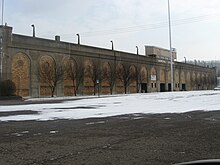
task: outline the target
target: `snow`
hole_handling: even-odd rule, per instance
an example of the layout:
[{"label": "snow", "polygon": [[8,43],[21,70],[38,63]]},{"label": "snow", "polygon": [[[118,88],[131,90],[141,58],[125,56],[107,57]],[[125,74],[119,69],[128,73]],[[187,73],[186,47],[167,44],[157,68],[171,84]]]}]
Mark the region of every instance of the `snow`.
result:
[{"label": "snow", "polygon": [[[154,93],[139,94],[121,95],[115,95],[115,97],[89,97],[86,99],[77,100],[79,99],[70,98],[60,103],[40,104],[14,105],[0,106],[0,112],[16,111],[27,110],[36,111],[39,113],[37,114],[18,115],[4,116],[0,117],[0,121],[16,121],[35,120],[44,121],[58,119],[78,119],[100,117],[104,117],[120,115],[127,114],[135,114],[162,113],[179,113],[198,110],[209,111],[216,110],[220,110],[220,91],[189,91],[185,92],[176,92]],[[33,101],[39,101],[39,99],[30,99]],[[53,98],[56,99],[63,99],[61,98]]]}]

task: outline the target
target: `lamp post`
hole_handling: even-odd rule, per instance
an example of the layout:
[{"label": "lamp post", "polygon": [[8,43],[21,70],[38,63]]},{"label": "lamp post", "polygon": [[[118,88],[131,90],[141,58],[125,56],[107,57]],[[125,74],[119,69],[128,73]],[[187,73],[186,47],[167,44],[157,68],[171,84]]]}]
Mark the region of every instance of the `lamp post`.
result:
[{"label": "lamp post", "polygon": [[98,98],[100,96],[99,91],[99,83],[100,83],[98,79],[96,80],[98,93]]},{"label": "lamp post", "polygon": [[76,36],[77,34],[78,41],[78,45],[80,45],[80,36],[77,32]]},{"label": "lamp post", "polygon": [[173,79],[173,57],[172,53],[173,55],[172,44],[172,40],[171,27],[171,23],[170,8],[170,1],[168,0],[168,17],[169,31],[169,38],[170,52],[170,61],[171,65],[170,63],[171,77],[171,90],[172,92],[174,88]]},{"label": "lamp post", "polygon": [[136,47],[137,51],[137,55],[139,55],[139,49],[137,45]]},{"label": "lamp post", "polygon": [[186,64],[186,57],[184,57],[185,61]]},{"label": "lamp post", "polygon": [[33,24],[31,25],[33,29],[33,37],[35,37],[35,25]]},{"label": "lamp post", "polygon": [[111,43],[112,51],[114,58],[114,64],[113,69],[115,69],[111,72],[113,72],[113,79],[111,81],[111,86],[113,83],[113,86],[111,90],[111,94],[113,94],[113,91],[116,92],[116,55],[114,49],[114,44],[112,40],[110,41]]},{"label": "lamp post", "polygon": [[114,44],[112,40],[110,41],[112,44],[112,50],[114,50]]}]

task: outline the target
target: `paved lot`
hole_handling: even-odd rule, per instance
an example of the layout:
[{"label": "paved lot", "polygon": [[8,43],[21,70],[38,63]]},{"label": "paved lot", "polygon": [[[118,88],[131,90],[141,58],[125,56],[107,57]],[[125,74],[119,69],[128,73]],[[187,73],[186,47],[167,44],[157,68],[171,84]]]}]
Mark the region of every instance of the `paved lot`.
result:
[{"label": "paved lot", "polygon": [[207,112],[198,111],[194,112],[179,114],[168,114],[146,115],[139,114],[119,116],[107,118],[76,120],[58,120],[41,122],[39,121],[13,122],[0,122],[0,164],[5,165],[71,165],[84,164],[88,165],[115,164],[143,164],[166,165],[186,161],[190,161],[200,159],[209,159],[220,158],[220,111]]}]

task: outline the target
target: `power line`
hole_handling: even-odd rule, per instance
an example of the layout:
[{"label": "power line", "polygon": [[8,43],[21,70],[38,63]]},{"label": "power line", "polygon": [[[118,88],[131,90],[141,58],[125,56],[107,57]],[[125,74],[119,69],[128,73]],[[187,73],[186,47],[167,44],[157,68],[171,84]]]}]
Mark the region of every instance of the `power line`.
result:
[{"label": "power line", "polygon": [[[168,26],[168,22],[166,21],[162,22],[161,22],[150,24],[141,25],[135,26],[123,27],[114,29],[104,30],[97,31],[85,32],[81,32],[80,34],[84,37],[89,37],[101,35],[110,35],[134,32],[149,30],[152,30],[166,27]],[[203,15],[195,17],[181,19],[175,20],[172,21],[172,26],[176,26],[180,25],[193,23],[205,21],[209,21],[211,17],[212,18],[220,18],[220,14],[219,14],[214,16],[212,15]]]},{"label": "power line", "polygon": [[[95,31],[82,32],[78,32],[83,38],[97,36],[116,35],[120,34],[137,32],[141,31],[152,30],[163,28],[167,28],[168,26],[168,21],[163,21],[155,23],[133,26],[121,27],[120,28],[110,29]],[[213,15],[202,15],[194,17],[178,19],[174,20],[173,18],[172,22],[172,26],[177,26],[181,25],[194,23],[208,21],[215,19],[219,19],[220,17],[220,13]],[[69,34],[61,34],[59,35],[66,36],[66,38],[72,38],[73,34],[67,33]]]}]

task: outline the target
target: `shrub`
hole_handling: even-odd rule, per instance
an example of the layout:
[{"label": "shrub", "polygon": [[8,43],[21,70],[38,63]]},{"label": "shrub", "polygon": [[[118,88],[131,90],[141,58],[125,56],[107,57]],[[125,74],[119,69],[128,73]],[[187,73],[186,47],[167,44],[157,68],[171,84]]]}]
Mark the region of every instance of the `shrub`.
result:
[{"label": "shrub", "polygon": [[13,96],[15,92],[15,88],[16,90],[15,85],[11,80],[3,80],[5,81],[0,81],[0,96]]}]

